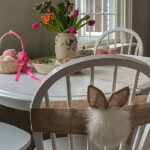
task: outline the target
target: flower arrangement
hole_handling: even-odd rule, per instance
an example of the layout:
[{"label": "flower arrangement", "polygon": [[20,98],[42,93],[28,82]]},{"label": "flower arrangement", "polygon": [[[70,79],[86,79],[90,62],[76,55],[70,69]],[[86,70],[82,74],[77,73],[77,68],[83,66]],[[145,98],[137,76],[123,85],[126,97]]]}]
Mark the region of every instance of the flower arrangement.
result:
[{"label": "flower arrangement", "polygon": [[43,2],[38,5],[37,5],[35,9],[38,10],[41,14],[41,21],[33,24],[32,27],[35,29],[39,28],[40,24],[46,28],[48,30],[52,32],[61,33],[69,33],[76,34],[78,30],[87,24],[90,26],[94,26],[95,24],[95,20],[90,20],[90,16],[87,15],[83,17],[83,18],[79,20],[78,18],[79,14],[79,12],[78,10],[74,10],[74,4],[69,1],[70,0],[64,0],[66,1],[59,3],[55,8],[52,4],[51,0],[46,0],[48,1]]}]

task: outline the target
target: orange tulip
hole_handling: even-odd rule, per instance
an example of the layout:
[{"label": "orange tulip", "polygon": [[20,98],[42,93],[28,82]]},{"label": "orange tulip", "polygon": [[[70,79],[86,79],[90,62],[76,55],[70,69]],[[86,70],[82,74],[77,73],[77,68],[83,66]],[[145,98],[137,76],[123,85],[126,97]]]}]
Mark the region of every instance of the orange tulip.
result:
[{"label": "orange tulip", "polygon": [[50,17],[48,14],[46,14],[42,16],[41,19],[44,24],[48,24],[49,23],[51,18]]},{"label": "orange tulip", "polygon": [[55,18],[55,17],[54,13],[51,13],[49,14],[52,20],[56,19]]},{"label": "orange tulip", "polygon": [[42,22],[45,24],[46,24],[50,23],[51,19],[53,19],[51,20],[55,19],[55,15],[52,13],[48,13],[50,14],[46,14],[41,17]]}]

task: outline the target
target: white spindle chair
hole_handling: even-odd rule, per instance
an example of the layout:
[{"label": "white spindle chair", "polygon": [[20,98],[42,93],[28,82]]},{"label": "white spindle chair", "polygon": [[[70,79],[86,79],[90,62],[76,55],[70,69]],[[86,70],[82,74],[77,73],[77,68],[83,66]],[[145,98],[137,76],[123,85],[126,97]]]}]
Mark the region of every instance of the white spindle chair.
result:
[{"label": "white spindle chair", "polygon": [[[46,132],[47,131],[44,127],[44,123],[37,121],[36,122],[32,120],[33,116],[37,119],[41,117],[40,116],[36,116],[36,113],[32,114],[36,110],[40,110],[43,98],[45,97],[45,100],[46,108],[50,108],[52,104],[50,101],[47,90],[52,87],[52,85],[62,77],[66,77],[67,93],[67,98],[68,96],[67,103],[68,109],[71,109],[73,100],[72,101],[71,88],[71,73],[72,73],[85,68],[90,68],[90,84],[94,85],[94,68],[97,66],[114,66],[119,67],[117,66],[126,67],[137,71],[136,72],[136,73],[134,81],[131,90],[131,92],[129,100],[129,105],[133,104],[136,92],[138,80],[139,78],[139,74],[142,73],[149,77],[150,79],[150,67],[144,63],[138,60],[134,59],[130,57],[119,55],[94,55],[96,56],[91,56],[77,59],[64,64],[57,68],[47,75],[38,88],[34,96],[31,108],[31,120],[33,131],[33,135],[36,147],[37,150],[71,150],[96,150],[91,148],[92,144],[88,141],[88,137],[84,135],[81,136],[77,135],[73,135],[69,133],[69,136],[67,137],[60,138],[56,138],[55,133],[50,133],[51,135],[51,140],[43,142],[42,132]],[[116,90],[117,80],[117,72],[114,72],[112,79],[112,93]],[[137,149],[139,147],[139,143],[142,142],[144,146],[146,145],[144,140],[142,139],[144,141],[137,140],[135,137],[135,143],[132,145],[136,144]],[[120,144],[119,150],[125,150],[125,141]],[[48,118],[44,118],[44,122],[48,121]],[[38,128],[38,124],[39,124],[43,127]],[[143,132],[137,132],[137,133],[142,135]],[[142,148],[141,148],[138,150],[147,150]],[[79,83],[79,86],[82,86],[82,83]],[[107,150],[107,147],[105,147],[104,150]],[[148,97],[147,102],[149,102],[149,98]],[[49,123],[49,126],[51,126],[51,123]],[[62,106],[64,105],[59,104]],[[54,132],[57,132],[57,128],[56,131]],[[43,117],[45,116],[44,114]],[[67,129],[67,124],[66,127]]]},{"label": "white spindle chair", "polygon": [[0,123],[0,149],[3,150],[27,150],[27,149],[29,146],[31,142],[31,135],[27,132],[14,126],[1,122]]},{"label": "white spindle chair", "polygon": [[[96,53],[96,50],[102,47],[102,43],[104,39],[105,41],[104,43],[109,46],[111,44],[113,44],[113,48],[115,48],[115,50],[118,42],[121,44],[121,48],[120,51],[117,51],[121,54],[125,54],[129,55],[134,54],[134,55],[143,56],[143,51],[144,53],[143,47],[143,43],[139,35],[134,31],[130,29],[126,28],[118,27],[119,28],[115,28],[104,32],[99,38],[96,43],[94,47],[94,53]],[[113,36],[114,42],[111,42],[110,38],[112,34]],[[129,39],[129,41],[127,42],[126,43],[128,37]],[[126,46],[126,45],[128,42],[128,46]]]},{"label": "white spindle chair", "polygon": [[[139,35],[134,31],[130,29],[121,27],[119,27],[117,28],[111,29],[107,31],[104,32],[99,38],[95,44],[94,49],[94,54],[96,54],[96,50],[103,47],[101,46],[105,45],[104,44],[108,46],[113,45],[112,49],[113,48],[117,49],[118,53],[118,54],[122,54],[131,55],[131,54],[139,56],[143,56],[144,50],[143,43]],[[145,126],[141,126],[143,127],[139,127],[136,131],[135,129],[134,137],[136,135],[137,142],[139,142],[140,136],[141,134],[144,130]],[[118,69],[115,65],[114,70],[114,77],[115,77],[113,81],[115,82],[117,75]],[[121,44],[119,49],[118,51],[117,44],[118,43],[120,43]],[[134,146],[133,150],[136,150],[137,148],[134,144],[133,148]],[[114,87],[112,87],[112,92],[114,92]],[[113,41],[112,43],[111,37],[112,35]],[[138,71],[136,77],[138,78]],[[115,86],[115,84],[111,84],[114,86]],[[136,83],[133,84],[136,86]]]}]

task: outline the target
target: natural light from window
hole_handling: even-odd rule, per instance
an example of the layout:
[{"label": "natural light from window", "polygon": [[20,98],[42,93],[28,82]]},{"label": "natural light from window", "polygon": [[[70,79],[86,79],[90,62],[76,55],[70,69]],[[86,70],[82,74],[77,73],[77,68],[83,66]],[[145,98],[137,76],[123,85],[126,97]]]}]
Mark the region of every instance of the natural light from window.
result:
[{"label": "natural light from window", "polygon": [[90,19],[96,20],[96,23],[94,27],[92,27],[88,26],[88,25],[81,29],[78,33],[78,38],[79,42],[92,41],[96,41],[99,36],[105,31],[116,27],[116,18],[117,18],[116,0],[76,0],[75,6],[79,11],[80,12],[79,17],[84,17],[82,16],[88,15],[92,18]]}]

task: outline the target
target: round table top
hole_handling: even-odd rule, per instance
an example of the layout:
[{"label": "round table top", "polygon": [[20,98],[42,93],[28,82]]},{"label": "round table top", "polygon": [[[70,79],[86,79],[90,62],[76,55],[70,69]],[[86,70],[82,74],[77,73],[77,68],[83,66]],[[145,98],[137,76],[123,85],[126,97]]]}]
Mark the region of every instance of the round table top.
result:
[{"label": "round table top", "polygon": [[[30,105],[34,94],[40,82],[36,81],[31,78],[26,74],[21,74],[21,76],[19,82],[16,82],[15,79],[16,74],[0,74],[0,104],[13,108],[28,111],[30,110]],[[71,75],[72,89],[72,93],[73,99],[86,99],[87,87],[90,83],[89,69],[85,69],[82,71]],[[113,71],[112,67],[104,68],[98,68],[98,66],[95,70],[95,82],[97,87],[99,88],[103,88],[104,93],[108,94],[111,89],[111,80],[110,76],[113,72]],[[67,97],[66,82],[67,81],[63,78],[61,79],[55,83],[49,91],[49,95],[51,100],[65,100]],[[126,75],[124,75],[126,71],[124,68],[119,68],[121,73],[122,74],[120,79],[118,79],[119,83],[118,81],[117,88],[119,89],[123,87],[128,85],[131,86],[132,82],[130,84],[129,80],[133,81],[131,78]],[[148,83],[150,84],[149,79],[145,76],[141,76],[141,77],[139,85],[141,85],[139,89],[139,91],[142,89],[142,85],[144,85]],[[135,58],[142,61],[150,66],[150,58],[146,57],[136,56],[129,56]],[[37,74],[39,73],[34,73],[35,76],[41,79],[45,77],[45,75]],[[130,75],[136,73],[130,71]],[[82,82],[82,87],[81,85]]]}]

